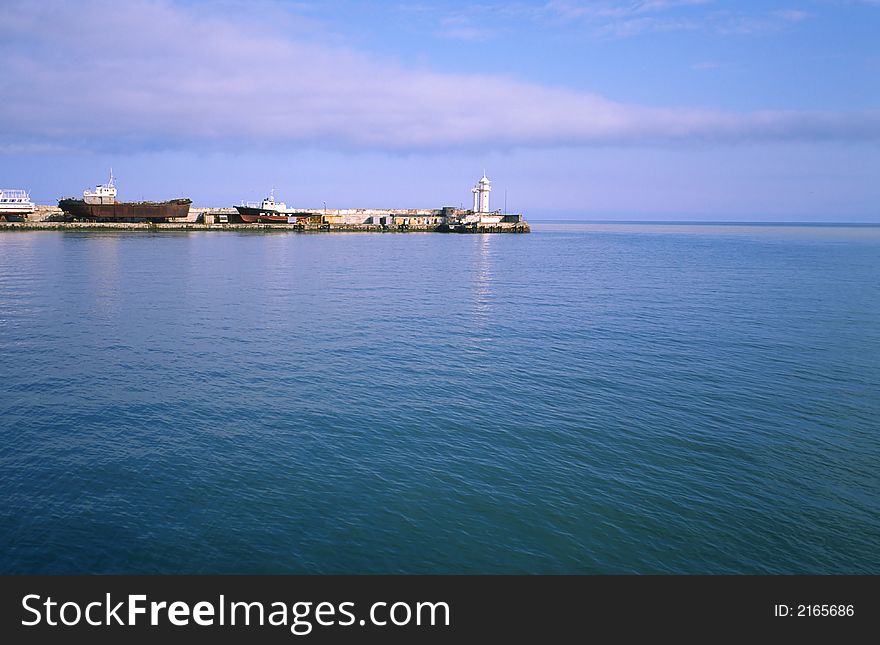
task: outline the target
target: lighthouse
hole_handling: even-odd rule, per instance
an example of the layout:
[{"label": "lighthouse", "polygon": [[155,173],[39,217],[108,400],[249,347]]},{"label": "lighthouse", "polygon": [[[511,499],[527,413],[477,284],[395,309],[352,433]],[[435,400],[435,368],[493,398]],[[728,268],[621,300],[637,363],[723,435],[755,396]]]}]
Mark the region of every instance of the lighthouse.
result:
[{"label": "lighthouse", "polygon": [[491,190],[491,181],[487,178],[484,170],[483,176],[472,189],[474,197],[473,213],[489,213],[489,194]]}]

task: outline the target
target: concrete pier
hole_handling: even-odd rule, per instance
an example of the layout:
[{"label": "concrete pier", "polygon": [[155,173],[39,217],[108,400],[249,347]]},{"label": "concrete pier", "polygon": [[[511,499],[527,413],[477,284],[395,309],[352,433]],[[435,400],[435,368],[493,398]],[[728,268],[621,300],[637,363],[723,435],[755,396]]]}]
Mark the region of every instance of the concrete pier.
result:
[{"label": "concrete pier", "polygon": [[220,216],[225,215],[231,219],[236,212],[234,208],[217,208],[191,207],[187,217],[160,223],[143,222],[65,221],[65,214],[56,206],[40,206],[24,221],[0,221],[0,231],[24,230],[101,231],[247,231],[330,232],[446,232],[469,233],[530,233],[530,227],[520,214],[506,215],[498,214],[486,222],[468,220],[469,211],[450,208],[429,210],[357,209],[312,210],[313,217],[298,223],[219,223]]},{"label": "concrete pier", "polygon": [[403,224],[399,225],[361,224],[339,224],[325,223],[321,225],[313,225],[278,223],[231,224],[207,224],[192,222],[154,223],[86,222],[37,221],[25,222],[0,222],[0,231],[50,230],[59,231],[244,231],[277,231],[313,233],[332,232],[412,233],[419,232],[500,233],[530,233],[530,226],[525,222],[507,224],[503,223],[482,226],[473,226],[450,228],[444,224]]}]

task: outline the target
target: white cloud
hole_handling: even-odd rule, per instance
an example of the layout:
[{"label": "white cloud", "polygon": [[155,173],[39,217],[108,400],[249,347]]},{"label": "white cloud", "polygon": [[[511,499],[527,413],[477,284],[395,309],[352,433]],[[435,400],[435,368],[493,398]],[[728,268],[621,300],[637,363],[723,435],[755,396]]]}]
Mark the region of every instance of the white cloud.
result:
[{"label": "white cloud", "polygon": [[695,30],[700,28],[699,23],[691,20],[683,20],[665,19],[648,16],[611,21],[597,28],[596,33],[601,36],[628,37],[645,33]]},{"label": "white cloud", "polygon": [[610,0],[552,0],[546,3],[545,8],[564,17],[573,18],[588,16],[598,17],[607,16],[629,16],[652,13],[658,13],[680,8],[711,4],[713,0],[638,0],[634,1]]},{"label": "white cloud", "polygon": [[801,10],[793,9],[785,9],[781,10],[773,11],[773,15],[785,21],[792,22],[800,22],[810,17],[809,13]]},{"label": "white cloud", "polygon": [[442,38],[472,42],[481,42],[489,40],[495,35],[492,31],[484,27],[475,25],[471,19],[465,16],[451,16],[442,19],[440,22],[440,27],[436,30],[435,34]]},{"label": "white cloud", "polygon": [[[808,12],[792,8],[769,11],[750,11],[735,4],[729,9],[723,9],[714,4],[714,0],[552,0],[543,6],[543,13],[565,23],[582,25],[588,34],[598,37],[626,38],[649,33],[681,31],[710,30],[725,35],[735,34],[748,35],[773,33],[812,16]],[[880,0],[861,0],[867,2]]]},{"label": "white cloud", "polygon": [[715,141],[827,139],[880,139],[880,115],[874,112],[857,114],[770,112],[742,114],[703,110],[649,108],[619,103],[594,94],[496,76],[419,71],[375,60],[340,46],[303,41],[299,34],[237,15],[207,15],[200,4],[186,9],[166,2],[139,1],[122,4],[91,0],[80,3],[21,3],[6,10],[13,23],[6,32],[24,35],[0,42],[5,85],[17,89],[0,101],[0,136],[7,146],[61,145],[92,148],[209,147],[235,150],[277,145],[311,145],[374,150],[417,150],[527,146],[590,145]]}]

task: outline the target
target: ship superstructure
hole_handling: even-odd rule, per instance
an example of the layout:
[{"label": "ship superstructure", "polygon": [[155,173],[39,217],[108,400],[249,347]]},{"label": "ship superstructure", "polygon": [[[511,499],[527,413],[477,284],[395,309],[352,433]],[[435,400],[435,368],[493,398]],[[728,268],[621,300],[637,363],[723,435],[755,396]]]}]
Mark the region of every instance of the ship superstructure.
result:
[{"label": "ship superstructure", "polygon": [[35,211],[36,207],[29,197],[29,193],[25,190],[17,189],[0,189],[0,218],[4,218],[8,216],[17,216],[25,219]]},{"label": "ship superstructure", "polygon": [[115,184],[113,173],[111,167],[110,174],[108,183],[97,185],[94,191],[85,190],[83,193],[83,201],[88,204],[112,204],[116,203],[117,190]]}]

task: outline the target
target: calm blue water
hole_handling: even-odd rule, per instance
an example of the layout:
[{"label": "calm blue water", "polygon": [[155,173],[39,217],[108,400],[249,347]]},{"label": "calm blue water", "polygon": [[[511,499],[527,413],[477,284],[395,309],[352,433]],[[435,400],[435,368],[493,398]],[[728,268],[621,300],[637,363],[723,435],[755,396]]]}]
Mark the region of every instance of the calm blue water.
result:
[{"label": "calm blue water", "polygon": [[425,234],[116,234],[35,232],[0,234],[0,572],[594,573],[599,572],[880,572],[880,227],[543,224],[530,236],[472,236]]}]

